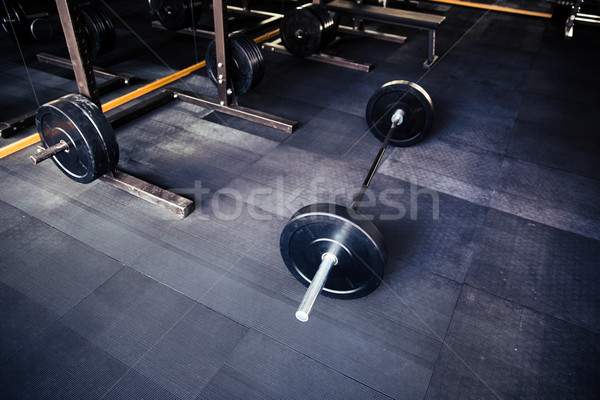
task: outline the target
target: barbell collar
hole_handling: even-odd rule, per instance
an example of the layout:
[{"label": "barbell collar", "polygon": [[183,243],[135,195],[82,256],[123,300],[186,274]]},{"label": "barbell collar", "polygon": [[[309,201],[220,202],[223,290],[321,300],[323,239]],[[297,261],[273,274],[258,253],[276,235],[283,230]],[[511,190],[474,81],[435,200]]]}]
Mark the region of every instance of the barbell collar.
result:
[{"label": "barbell collar", "polygon": [[69,152],[69,145],[64,140],[60,140],[57,144],[45,149],[38,147],[38,150],[36,154],[30,156],[30,159],[33,164],[36,164],[54,156],[62,152]]},{"label": "barbell collar", "polygon": [[296,318],[300,321],[304,322],[308,321],[310,313],[317,298],[324,286],[332,267],[338,263],[337,257],[331,253],[323,253],[322,260],[317,271],[314,276],[295,314]]}]

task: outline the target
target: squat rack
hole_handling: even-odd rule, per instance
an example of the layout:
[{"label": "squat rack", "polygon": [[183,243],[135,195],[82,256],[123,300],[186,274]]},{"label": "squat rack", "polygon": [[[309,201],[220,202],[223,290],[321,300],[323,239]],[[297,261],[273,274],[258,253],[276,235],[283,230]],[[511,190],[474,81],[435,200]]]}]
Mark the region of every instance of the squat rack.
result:
[{"label": "squat rack", "polygon": [[[215,0],[213,5],[215,25],[216,57],[218,65],[219,81],[217,86],[218,92],[218,99],[195,95],[190,92],[174,88],[169,88],[141,102],[137,105],[113,114],[109,121],[114,128],[122,125],[173,100],[178,99],[218,111],[290,133],[296,128],[297,122],[263,112],[244,107],[238,105],[231,81],[228,77],[228,36],[226,26],[226,7],[223,0]],[[71,0],[56,0],[58,11],[78,86],[80,92],[101,108],[101,106],[92,66],[85,44],[82,25],[78,14],[77,5]],[[193,211],[194,206],[193,201],[158,187],[119,170],[116,170],[101,177],[100,179],[145,200],[160,206],[183,218]],[[193,67],[200,68],[205,65],[200,63]]]}]

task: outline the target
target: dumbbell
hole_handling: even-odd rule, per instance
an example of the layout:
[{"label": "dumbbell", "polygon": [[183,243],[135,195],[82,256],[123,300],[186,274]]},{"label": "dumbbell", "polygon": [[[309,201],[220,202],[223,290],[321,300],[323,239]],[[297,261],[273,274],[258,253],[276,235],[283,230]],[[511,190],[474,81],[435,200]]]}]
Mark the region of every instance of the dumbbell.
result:
[{"label": "dumbbell", "polygon": [[415,83],[400,80],[389,82],[380,87],[369,100],[366,110],[366,120],[371,132],[382,141],[382,145],[358,193],[350,207],[328,203],[319,203],[308,205],[298,210],[287,223],[280,236],[280,250],[283,261],[292,275],[308,288],[296,313],[296,319],[306,322],[319,294],[338,299],[353,299],[365,296],[374,291],[381,283],[387,256],[383,235],[371,221],[357,212],[363,197],[375,174],[389,144],[396,146],[411,146],[422,140],[431,129],[433,120],[433,103],[426,91]]}]

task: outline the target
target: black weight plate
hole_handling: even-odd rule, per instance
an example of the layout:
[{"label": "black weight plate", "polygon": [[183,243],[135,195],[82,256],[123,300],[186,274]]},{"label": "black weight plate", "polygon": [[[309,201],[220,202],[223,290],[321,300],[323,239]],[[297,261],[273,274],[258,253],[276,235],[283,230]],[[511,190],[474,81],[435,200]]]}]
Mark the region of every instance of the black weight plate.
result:
[{"label": "black weight plate", "polygon": [[[256,75],[260,74],[260,71],[254,71],[257,67],[255,57],[250,50],[247,52],[243,46],[244,40],[241,34],[231,35],[229,42],[230,46],[228,65],[230,79],[236,95],[241,96],[251,89],[255,83]],[[209,43],[206,52],[205,57],[208,76],[216,86],[218,82],[218,78],[216,52],[216,45],[214,40]]]},{"label": "black weight plate", "polygon": [[332,268],[322,292],[325,296],[343,299],[352,299],[366,296],[378,287],[382,278],[387,255],[382,235],[372,222],[347,207],[334,204],[318,203],[301,208],[290,219],[281,233],[280,242],[280,251],[284,262],[291,273],[306,286],[309,285],[320,264],[323,254],[327,252],[334,254],[339,262]]},{"label": "black weight plate", "polygon": [[264,76],[265,67],[264,60],[262,53],[260,49],[256,43],[249,37],[243,34],[235,34],[234,38],[240,45],[246,53],[249,58],[250,58],[252,66],[252,83],[250,89],[256,87],[262,80]]},{"label": "black weight plate", "polygon": [[70,94],[43,105],[38,110],[36,117],[36,125],[43,143],[48,147],[56,144],[63,140],[69,145],[69,151],[62,152],[54,156],[53,160],[60,170],[73,180],[82,183],[89,183],[110,171],[114,170],[117,164],[119,151],[113,129],[101,110],[92,102],[84,96],[79,94]]},{"label": "black weight plate", "polygon": [[404,147],[414,145],[423,139],[431,129],[433,118],[433,106],[431,98],[425,90],[413,82],[399,80],[386,83],[374,93],[369,100],[366,110],[366,118],[369,129],[379,140],[383,141],[392,125],[391,116],[399,109],[404,110],[405,114],[402,123],[395,128],[390,141],[391,145]]},{"label": "black weight plate", "polygon": [[83,22],[85,32],[87,48],[89,54],[92,59],[96,57],[100,52],[102,44],[101,37],[102,32],[101,31],[102,28],[93,10],[93,8],[89,7],[81,7],[80,11]]},{"label": "black weight plate", "polygon": [[154,9],[161,24],[167,29],[175,31],[189,27],[201,17],[202,11],[201,1],[195,0],[191,2],[188,0],[160,0],[154,3],[155,8]]},{"label": "black weight plate", "polygon": [[166,28],[170,30],[176,31],[187,27],[188,25],[187,15],[188,11],[188,5],[186,0],[160,0],[156,8],[157,16],[161,24]]},{"label": "black weight plate", "polygon": [[307,8],[312,6],[312,4],[306,4],[289,11],[285,14],[280,26],[281,39],[287,51],[292,54],[299,57],[307,57],[318,51],[321,47],[323,28],[320,19]]},{"label": "black weight plate", "polygon": [[332,17],[325,7],[318,4],[313,3],[309,9],[321,22],[323,28],[322,37],[320,45],[320,49],[324,49],[328,47],[335,38],[337,34],[337,28]]},{"label": "black weight plate", "polygon": [[52,25],[47,18],[36,18],[31,22],[30,27],[30,32],[32,36],[35,40],[42,41],[46,41],[52,38],[54,31]]},{"label": "black weight plate", "polygon": [[102,26],[101,31],[101,48],[98,54],[104,54],[110,52],[114,47],[116,43],[116,31],[113,22],[109,16],[102,9],[96,8],[95,10],[96,14],[101,26]]},{"label": "black weight plate", "polygon": [[29,29],[25,13],[20,3],[9,0],[5,0],[0,3],[0,21],[3,30],[12,40],[16,40],[20,42],[29,40]]}]

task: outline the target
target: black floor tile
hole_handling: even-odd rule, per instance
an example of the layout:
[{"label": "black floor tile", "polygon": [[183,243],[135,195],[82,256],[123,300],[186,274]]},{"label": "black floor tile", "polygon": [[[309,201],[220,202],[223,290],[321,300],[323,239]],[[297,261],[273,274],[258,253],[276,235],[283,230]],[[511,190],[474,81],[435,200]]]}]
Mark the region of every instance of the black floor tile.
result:
[{"label": "black floor tile", "polygon": [[600,354],[598,335],[490,294],[465,286],[427,393],[427,399],[444,398],[485,399],[506,398],[536,399],[541,398],[595,398],[599,396],[597,360]]},{"label": "black floor tile", "polygon": [[[217,375],[203,393],[213,393],[220,389],[218,395],[230,398],[245,398],[250,394],[246,389],[240,388],[239,381],[250,387],[261,388],[261,393],[256,393],[257,397],[282,398],[290,399],[299,398],[331,398],[382,399],[389,398],[365,386],[278,342],[258,332],[251,330],[235,350],[227,362],[228,367]],[[224,387],[224,383],[233,381],[235,385]],[[294,372],[290,374],[289,365],[294,365]]]},{"label": "black floor tile", "polygon": [[133,399],[156,400],[178,400],[180,398],[166,390],[151,380],[133,370],[129,370],[126,374],[113,385],[108,392],[101,397],[102,399],[111,400]]},{"label": "black floor tile", "polygon": [[62,323],[104,351],[127,365],[132,366],[154,346],[193,305],[193,301],[165,286],[129,268],[125,268],[84,300],[61,319]]},{"label": "black floor tile", "polygon": [[386,272],[387,277],[397,273],[402,274],[402,268],[419,268],[458,282],[463,282],[471,261],[473,240],[477,235],[486,214],[486,208],[426,188],[411,184],[383,175],[379,175],[374,178],[371,188],[373,197],[373,203],[361,203],[360,213],[366,216],[372,216],[374,223],[383,234],[391,257],[395,258],[398,262],[390,265]]},{"label": "black floor tile", "polygon": [[379,172],[386,175],[432,189],[447,194],[461,198],[480,205],[488,206],[498,183],[502,169],[503,157],[499,154],[483,150],[477,147],[463,146],[459,143],[439,140],[423,141],[419,145],[407,148],[394,148],[386,160],[381,165]]},{"label": "black floor tile", "polygon": [[292,146],[331,158],[338,158],[346,154],[363,135],[368,129],[364,117],[359,117],[343,112],[327,109],[312,118],[310,122],[297,131],[293,136],[286,140],[285,144]]},{"label": "black floor tile", "polygon": [[260,382],[226,364],[213,378],[196,399],[196,400],[213,399],[228,400],[233,398],[248,399],[280,399],[284,397],[283,394],[269,388],[268,383]]},{"label": "black floor tile", "polygon": [[473,260],[466,281],[469,285],[530,308],[553,316],[600,334],[600,321],[596,312],[600,307],[600,294],[597,289],[600,282],[600,274],[597,270],[596,263],[600,256],[600,245],[597,241],[490,209],[480,234],[477,238]]},{"label": "black floor tile", "polygon": [[236,348],[247,332],[247,328],[201,305],[197,305],[188,312],[167,332],[160,339],[139,361],[135,366],[135,370],[181,398],[194,399],[206,385],[228,360],[231,353]]},{"label": "black floor tile", "polygon": [[[577,127],[567,123],[556,125],[545,124],[523,121],[518,121],[507,154],[519,159],[550,167],[594,179],[600,179],[600,151],[593,146],[589,146],[590,140],[594,140],[595,132],[588,130],[584,127]],[[565,151],[568,147],[569,151]]]},{"label": "black floor tile", "polygon": [[54,314],[17,291],[10,287],[0,282],[0,308],[2,311],[2,319],[0,323],[0,335],[2,339],[0,342],[0,363],[4,363],[14,354],[25,346],[32,339],[53,323],[59,317]]},{"label": "black floor tile", "polygon": [[89,295],[123,267],[121,264],[77,240],[31,217],[27,217],[17,225],[1,233],[0,247],[2,255],[0,259],[0,280],[23,294],[40,305],[61,316]]},{"label": "black floor tile", "polygon": [[8,360],[0,365],[0,395],[6,399],[26,398],[97,399],[109,390],[128,369],[125,365],[59,323],[55,323],[41,334],[28,343],[23,349]]},{"label": "black floor tile", "polygon": [[18,209],[7,203],[3,201],[0,201],[0,232],[7,230],[18,224],[23,219],[27,218],[27,215]]},{"label": "black floor tile", "polygon": [[506,158],[503,164],[501,181],[492,199],[491,206],[496,209],[500,210],[538,222],[598,240],[600,237],[598,204],[597,200],[600,189],[597,180],[523,161]]}]

